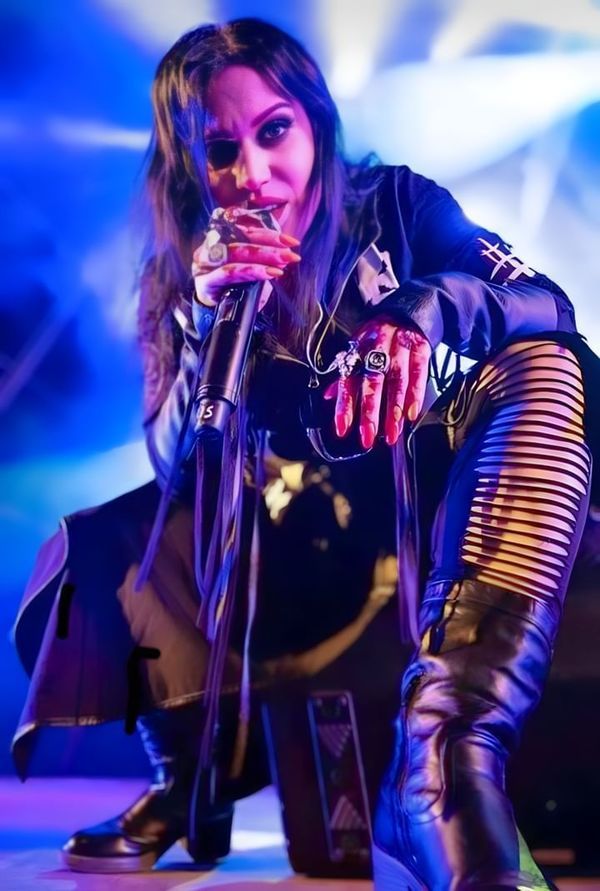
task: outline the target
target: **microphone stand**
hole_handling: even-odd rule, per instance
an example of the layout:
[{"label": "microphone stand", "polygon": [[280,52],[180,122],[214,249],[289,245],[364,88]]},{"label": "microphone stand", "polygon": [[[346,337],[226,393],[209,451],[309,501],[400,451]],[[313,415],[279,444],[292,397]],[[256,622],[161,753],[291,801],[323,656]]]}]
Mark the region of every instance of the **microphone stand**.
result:
[{"label": "microphone stand", "polygon": [[[224,439],[230,415],[237,408],[258,310],[261,282],[230,288],[220,300],[206,350],[204,362],[195,396],[196,414],[194,429],[197,437],[196,448],[203,466],[202,489],[195,497],[201,499],[200,528],[195,534],[203,563],[217,513],[223,466]],[[202,851],[202,813],[214,813],[217,793],[216,760],[219,723],[218,712],[211,714],[206,702],[209,698],[205,690],[204,707],[204,724],[199,760],[192,788],[188,832],[192,850]],[[231,596],[216,629],[209,656],[207,678],[214,689],[220,689],[232,615],[233,604]]]}]

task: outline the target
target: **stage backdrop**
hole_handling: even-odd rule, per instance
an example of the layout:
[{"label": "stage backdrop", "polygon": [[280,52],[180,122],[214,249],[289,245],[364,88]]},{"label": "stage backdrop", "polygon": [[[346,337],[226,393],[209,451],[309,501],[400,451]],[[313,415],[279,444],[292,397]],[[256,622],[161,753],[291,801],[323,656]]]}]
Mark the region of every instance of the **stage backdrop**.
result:
[{"label": "stage backdrop", "polygon": [[[485,5],[477,0],[310,0],[295,3],[174,0],[164,4],[137,0],[63,0],[59,3],[3,0],[0,13],[0,376],[0,475],[2,583],[0,614],[0,675],[4,680],[0,728],[0,771],[11,771],[7,747],[25,694],[26,680],[10,642],[10,628],[38,546],[55,529],[60,515],[110,499],[152,477],[140,434],[140,366],[135,344],[136,279],[140,241],[131,210],[138,187],[150,125],[149,89],[156,63],[177,36],[198,23],[257,14],[291,31],[307,45],[323,67],[340,106],[351,157],[374,149],[385,163],[406,163],[450,188],[472,218],[500,232],[520,256],[558,281],[573,298],[581,327],[594,347],[600,348],[600,6],[591,0],[573,0],[568,4],[520,0]],[[137,750],[131,739],[113,755],[124,731],[115,727],[89,733],[55,734],[37,763],[37,769],[117,773],[138,770]]]}]

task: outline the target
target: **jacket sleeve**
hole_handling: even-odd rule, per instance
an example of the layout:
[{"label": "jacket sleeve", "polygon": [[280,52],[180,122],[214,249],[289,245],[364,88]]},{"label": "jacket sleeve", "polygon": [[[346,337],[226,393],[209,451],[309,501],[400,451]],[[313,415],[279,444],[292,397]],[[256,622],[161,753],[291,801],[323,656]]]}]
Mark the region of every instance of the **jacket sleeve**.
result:
[{"label": "jacket sleeve", "polygon": [[[181,298],[174,309],[164,313],[152,305],[153,298],[148,273],[142,277],[138,321],[138,330],[144,370],[144,427],[148,452],[159,486],[163,488],[169,476],[175,456],[178,439],[186,409],[190,399],[200,360],[202,342],[212,325],[213,311]],[[184,463],[193,451],[194,435],[190,427],[183,445],[183,460],[176,489],[184,488],[193,469]]]},{"label": "jacket sleeve", "polygon": [[396,198],[408,250],[412,256],[411,277],[405,281],[378,306],[397,318],[410,318],[427,337],[434,349],[442,341],[456,351],[477,359],[484,357],[509,338],[537,333],[576,330],[573,307],[564,292],[547,277],[536,272],[518,258],[500,236],[476,225],[468,219],[450,193],[433,182],[415,174],[406,168],[398,168],[395,176]]}]

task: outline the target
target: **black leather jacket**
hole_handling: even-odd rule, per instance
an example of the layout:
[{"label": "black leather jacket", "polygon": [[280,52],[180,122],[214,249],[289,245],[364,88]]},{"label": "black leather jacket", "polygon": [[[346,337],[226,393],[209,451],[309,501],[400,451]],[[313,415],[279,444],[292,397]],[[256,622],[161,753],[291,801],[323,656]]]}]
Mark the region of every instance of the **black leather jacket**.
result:
[{"label": "black leather jacket", "polygon": [[[545,276],[537,273],[516,257],[500,236],[471,222],[448,191],[404,166],[373,169],[371,175],[377,178],[377,185],[366,197],[359,213],[354,212],[351,233],[356,245],[355,262],[346,279],[338,310],[357,322],[379,314],[418,326],[435,349],[442,341],[455,351],[480,361],[512,338],[553,331],[578,343],[573,308],[565,293]],[[212,312],[183,297],[174,313],[182,335],[180,353],[172,358],[178,363],[166,373],[159,346],[142,338],[150,406],[145,426],[149,452],[159,483],[164,483],[170,467],[197,366],[200,345],[211,326]],[[140,319],[153,308],[145,306],[142,289]],[[193,436],[190,432],[184,452],[192,449]]]}]

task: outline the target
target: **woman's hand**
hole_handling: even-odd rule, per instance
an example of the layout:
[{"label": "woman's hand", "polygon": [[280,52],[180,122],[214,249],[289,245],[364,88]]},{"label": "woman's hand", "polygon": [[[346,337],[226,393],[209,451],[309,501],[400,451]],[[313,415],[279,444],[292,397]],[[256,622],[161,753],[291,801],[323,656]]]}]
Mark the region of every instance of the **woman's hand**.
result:
[{"label": "woman's hand", "polygon": [[[237,217],[235,224],[236,239],[228,242],[219,236],[218,227],[209,229],[203,241],[193,253],[192,274],[194,279],[196,300],[206,306],[213,307],[217,305],[224,290],[230,286],[247,282],[265,281],[280,278],[289,264],[299,262],[301,258],[293,249],[301,243],[293,236],[256,225],[256,221],[248,219],[245,224],[244,217]],[[262,309],[269,295],[261,299],[258,309]]]},{"label": "woman's hand", "polygon": [[[341,378],[325,392],[325,399],[336,398],[335,413],[335,426],[338,437],[346,436],[358,410],[361,442],[364,448],[370,448],[378,435],[381,417],[386,442],[390,445],[396,444],[406,418],[413,422],[420,413],[424,399],[432,347],[422,333],[407,326],[400,325],[383,316],[371,320],[361,327],[355,337],[361,361],[357,372]],[[389,356],[389,365],[386,373],[365,370],[365,359],[374,351]],[[382,357],[376,356],[369,364],[380,364]]]}]

